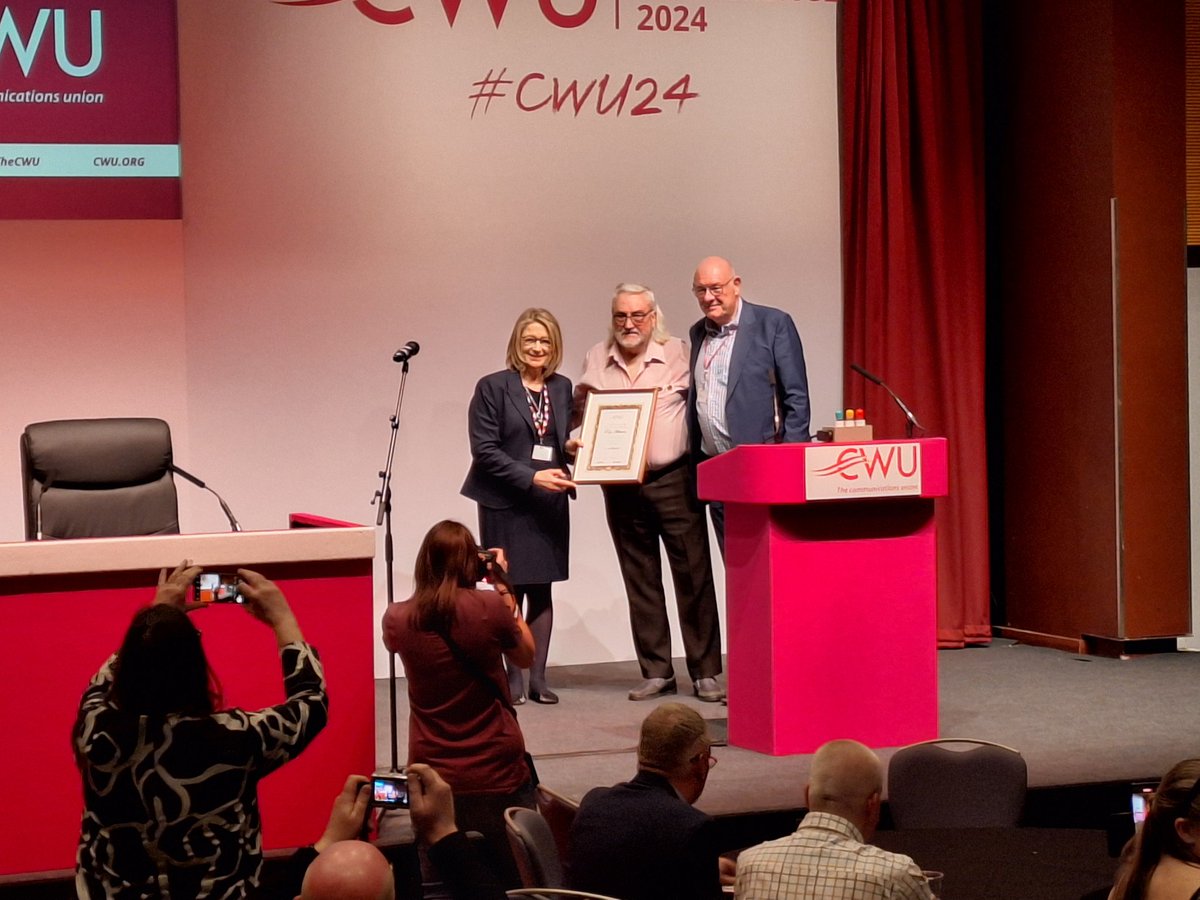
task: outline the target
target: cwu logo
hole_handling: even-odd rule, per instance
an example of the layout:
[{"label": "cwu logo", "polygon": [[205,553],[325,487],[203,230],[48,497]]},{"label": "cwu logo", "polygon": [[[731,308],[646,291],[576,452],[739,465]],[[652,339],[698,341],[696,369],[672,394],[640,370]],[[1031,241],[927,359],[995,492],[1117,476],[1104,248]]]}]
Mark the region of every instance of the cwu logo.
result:
[{"label": "cwu logo", "polygon": [[[578,9],[572,12],[560,12],[556,0],[537,0],[544,19],[559,28],[574,28],[586,24],[596,12],[597,0],[575,0]],[[416,15],[410,6],[389,10],[370,0],[352,0],[352,5],[371,21],[386,25],[401,25],[414,20]],[[494,24],[499,29],[510,0],[486,0]],[[453,28],[463,0],[439,0],[448,25]],[[342,0],[271,0],[281,5],[307,7],[333,4]]]},{"label": "cwu logo", "polygon": [[864,476],[868,479],[885,478],[894,473],[903,478],[910,478],[916,474],[919,468],[918,449],[916,445],[901,446],[893,445],[886,449],[886,455],[876,446],[869,455],[860,447],[848,448],[839,454],[834,464],[818,470],[816,474],[822,477],[839,477],[852,482]]},{"label": "cwu logo", "polygon": [[67,50],[67,11],[63,9],[52,9],[44,8],[39,11],[28,34],[23,34],[17,24],[10,8],[4,7],[0,17],[0,65],[4,62],[6,55],[10,53],[15,57],[24,76],[28,77],[41,49],[48,28],[52,28],[55,60],[59,69],[68,76],[82,78],[92,75],[99,69],[103,58],[102,15],[100,10],[90,10],[90,55],[87,63],[77,64],[69,58]]}]

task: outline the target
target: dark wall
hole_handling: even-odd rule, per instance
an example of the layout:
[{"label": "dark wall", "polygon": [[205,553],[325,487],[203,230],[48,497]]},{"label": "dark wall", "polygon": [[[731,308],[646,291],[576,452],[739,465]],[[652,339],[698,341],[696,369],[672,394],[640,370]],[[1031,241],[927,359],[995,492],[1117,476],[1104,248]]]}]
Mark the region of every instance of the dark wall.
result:
[{"label": "dark wall", "polygon": [[993,450],[1002,500],[997,566],[1003,573],[1003,622],[1017,628],[1070,639],[1089,633],[1129,638],[1189,631],[1186,292],[1184,211],[1183,0],[1146,4],[1117,0],[1016,1],[990,4],[987,12],[989,255]]}]

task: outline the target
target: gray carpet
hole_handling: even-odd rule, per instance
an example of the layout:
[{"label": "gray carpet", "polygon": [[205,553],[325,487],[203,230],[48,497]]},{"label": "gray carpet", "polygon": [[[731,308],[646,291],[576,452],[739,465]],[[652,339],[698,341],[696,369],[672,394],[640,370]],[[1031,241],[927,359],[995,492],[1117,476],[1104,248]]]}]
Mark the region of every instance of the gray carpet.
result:
[{"label": "gray carpet", "polygon": [[[998,640],[990,647],[939,651],[940,736],[988,739],[1020,749],[1027,761],[1031,788],[1153,778],[1184,757],[1200,756],[1200,708],[1194,692],[1200,684],[1200,654],[1187,652],[1123,660],[1090,658]],[[577,799],[593,786],[623,781],[634,773],[638,725],[654,701],[631,703],[625,693],[641,679],[635,662],[552,668],[549,681],[562,700],[557,706],[520,706],[521,724],[543,782]],[[801,808],[808,756],[774,757],[726,746],[715,751],[719,762],[698,805],[713,815]],[[377,682],[378,762],[385,767],[391,759],[387,683]],[[696,701],[686,678],[681,678],[679,701],[694,704],[707,719],[724,716],[724,706]],[[398,686],[400,762],[406,762],[407,703],[403,679]],[[677,673],[687,669],[677,661]]]}]

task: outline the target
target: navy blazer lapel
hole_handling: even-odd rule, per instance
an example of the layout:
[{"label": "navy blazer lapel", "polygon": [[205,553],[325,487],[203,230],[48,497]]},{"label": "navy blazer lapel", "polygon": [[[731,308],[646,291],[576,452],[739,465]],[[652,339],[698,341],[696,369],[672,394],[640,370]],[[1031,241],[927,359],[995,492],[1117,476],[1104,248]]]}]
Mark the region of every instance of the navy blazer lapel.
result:
[{"label": "navy blazer lapel", "polygon": [[557,373],[548,379],[558,450],[562,452],[567,438],[571,405],[571,394],[567,387],[568,383],[564,377],[559,377]]},{"label": "navy blazer lapel", "polygon": [[530,434],[531,438],[536,439],[536,434],[530,413],[526,391],[519,373],[514,370],[507,370],[505,384],[505,395],[512,404],[520,421],[524,423]]},{"label": "navy blazer lapel", "polygon": [[751,345],[756,340],[759,322],[755,306],[742,299],[737,331],[731,356],[726,398],[727,407],[734,392],[745,362],[752,349]]}]

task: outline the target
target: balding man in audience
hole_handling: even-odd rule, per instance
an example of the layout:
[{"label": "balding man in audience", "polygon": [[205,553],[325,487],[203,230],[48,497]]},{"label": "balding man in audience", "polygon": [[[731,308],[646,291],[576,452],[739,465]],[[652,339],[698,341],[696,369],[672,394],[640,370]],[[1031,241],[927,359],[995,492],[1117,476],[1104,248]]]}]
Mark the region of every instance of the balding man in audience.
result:
[{"label": "balding man in audience", "polygon": [[693,807],[703,791],[711,767],[716,763],[704,720],[692,707],[669,701],[660,705],[643,720],[638,750],[638,773],[631,781],[608,788],[594,788],[583,799],[570,833],[568,887],[630,900],[695,900],[720,897],[722,878],[731,882],[735,870],[731,861],[720,859],[713,819]]},{"label": "balding man in audience", "polygon": [[[264,883],[247,894],[255,900],[390,900],[397,896],[396,880],[390,863],[374,844],[354,839],[361,834],[368,810],[370,778],[352,774],[334,801],[324,834],[311,846],[299,849],[275,871],[268,870]],[[447,896],[456,900],[504,900],[505,893],[496,874],[489,870],[469,839],[456,827],[452,789],[432,767],[414,762],[407,767],[412,831],[441,877]],[[405,900],[422,895],[408,888],[406,878],[401,878],[400,895]]]},{"label": "balding man in audience", "polygon": [[311,864],[306,872],[299,900],[394,900],[395,890],[391,866],[380,850],[370,843],[356,840],[342,840],[323,850]]},{"label": "balding man in audience", "polygon": [[879,820],[883,779],[882,765],[873,751],[857,741],[839,740],[824,744],[813,757],[805,801],[809,811],[794,834],[761,844],[744,851],[737,860],[736,896],[748,900],[916,900],[929,900],[932,895],[919,867],[907,856],[884,851],[867,843],[873,836]]}]

